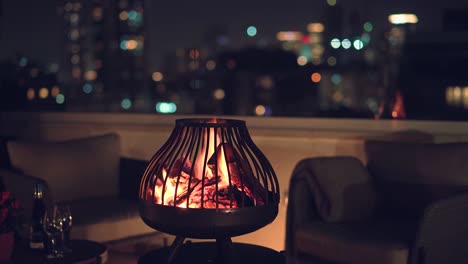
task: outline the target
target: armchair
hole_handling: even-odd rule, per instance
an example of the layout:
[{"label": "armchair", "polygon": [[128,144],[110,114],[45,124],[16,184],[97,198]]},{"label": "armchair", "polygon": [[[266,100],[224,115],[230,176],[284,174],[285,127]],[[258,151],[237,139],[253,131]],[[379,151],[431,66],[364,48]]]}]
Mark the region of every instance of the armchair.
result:
[{"label": "armchair", "polygon": [[7,142],[7,150],[10,166],[0,169],[0,177],[7,189],[15,195],[23,206],[26,218],[30,219],[32,208],[32,195],[35,182],[41,182],[46,186],[45,195],[49,207],[53,202],[70,204],[73,217],[72,238],[81,239],[86,239],[103,242],[154,232],[156,232],[144,224],[139,215],[138,192],[140,179],[148,162],[120,156],[120,138],[115,133],[97,136],[70,140],[62,142],[12,141]]},{"label": "armchair", "polygon": [[367,166],[354,157],[324,157],[304,159],[295,166],[290,182],[287,215],[286,241],[287,263],[336,263],[365,264],[369,263],[390,264],[398,263],[415,264],[468,263],[468,198],[468,143],[426,144],[416,143],[366,142]]}]

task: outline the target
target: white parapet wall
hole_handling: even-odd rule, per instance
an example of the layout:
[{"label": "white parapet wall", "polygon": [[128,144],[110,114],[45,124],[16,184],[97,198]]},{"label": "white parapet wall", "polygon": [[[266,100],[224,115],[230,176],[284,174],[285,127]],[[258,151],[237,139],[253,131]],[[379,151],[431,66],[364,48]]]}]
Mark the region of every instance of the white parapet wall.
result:
[{"label": "white parapet wall", "polygon": [[[389,120],[333,119],[270,117],[217,116],[221,118],[241,119],[245,121],[255,143],[270,161],[278,177],[282,197],[277,218],[269,225],[253,233],[234,238],[235,241],[257,244],[280,250],[284,249],[286,214],[286,207],[289,178],[296,163],[303,158],[321,156],[352,155],[361,158],[365,163],[364,142],[369,140],[416,141],[449,142],[468,141],[468,122],[405,121]],[[149,160],[167,139],[174,126],[175,120],[179,118],[195,118],[208,116],[189,116],[142,114],[96,113],[30,113],[2,112],[0,116],[0,136],[11,136],[33,140],[47,140],[56,141],[114,132],[120,135],[122,142],[121,156]]]}]

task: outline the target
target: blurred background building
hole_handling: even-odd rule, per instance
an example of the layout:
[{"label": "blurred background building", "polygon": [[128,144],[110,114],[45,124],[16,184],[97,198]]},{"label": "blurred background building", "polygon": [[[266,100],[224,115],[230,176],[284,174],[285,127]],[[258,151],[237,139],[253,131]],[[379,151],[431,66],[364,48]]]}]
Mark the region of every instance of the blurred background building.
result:
[{"label": "blurred background building", "polygon": [[[408,4],[407,12],[400,12],[363,0],[354,5],[336,0],[318,0],[311,3],[318,11],[297,19],[294,24],[287,21],[301,15],[282,11],[281,23],[272,22],[273,17],[263,17],[263,23],[272,24],[267,29],[260,20],[240,18],[233,24],[224,23],[221,17],[229,14],[216,12],[209,4],[196,4],[197,10],[174,4],[155,3],[141,0],[66,0],[55,3],[55,12],[62,22],[59,33],[61,60],[53,62],[37,60],[33,54],[24,54],[20,48],[1,64],[1,85],[6,96],[0,101],[2,109],[64,111],[135,112],[166,114],[194,114],[331,117],[463,120],[468,120],[468,79],[467,74],[468,34],[467,10],[458,8],[441,9],[429,16],[423,3]],[[0,5],[0,30],[8,26],[7,32],[13,32],[5,22],[5,4]],[[270,9],[274,10],[276,2],[271,2]],[[211,15],[201,17],[196,12]],[[419,11],[423,17],[422,28]],[[212,8],[212,12],[200,11]],[[258,6],[252,3],[251,10]]]},{"label": "blurred background building", "polygon": [[119,111],[122,104],[124,110],[130,101],[137,102],[134,106],[136,110],[145,111],[145,98],[149,95],[145,84],[146,70],[144,31],[144,5],[142,1],[134,0],[95,0],[91,1],[65,1],[63,7],[59,12],[64,18],[64,38],[65,56],[63,71],[65,72],[64,81],[68,85],[67,98],[68,110],[73,111]]}]

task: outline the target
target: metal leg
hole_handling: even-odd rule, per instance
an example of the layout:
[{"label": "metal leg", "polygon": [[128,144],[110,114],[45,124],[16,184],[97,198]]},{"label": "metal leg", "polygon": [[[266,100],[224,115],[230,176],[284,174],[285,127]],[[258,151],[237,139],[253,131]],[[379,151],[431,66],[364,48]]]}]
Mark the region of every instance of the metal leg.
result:
[{"label": "metal leg", "polygon": [[230,237],[225,237],[227,238],[217,238],[216,241],[216,263],[219,264],[232,264],[237,262],[234,259],[235,256],[232,241]]},{"label": "metal leg", "polygon": [[169,256],[168,254],[167,263],[168,264],[172,263],[172,261],[175,255],[180,247],[183,243],[185,239],[185,237],[180,236],[176,236],[176,237],[171,246]]}]

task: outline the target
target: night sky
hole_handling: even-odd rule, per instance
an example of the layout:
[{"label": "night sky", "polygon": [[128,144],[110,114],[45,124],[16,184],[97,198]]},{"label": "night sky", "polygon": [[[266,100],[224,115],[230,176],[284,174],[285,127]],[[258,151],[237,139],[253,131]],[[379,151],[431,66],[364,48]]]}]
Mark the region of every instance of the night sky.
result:
[{"label": "night sky", "polygon": [[[271,0],[248,0],[226,1],[213,0],[191,1],[172,0],[168,1],[147,1],[145,13],[148,19],[146,46],[149,58],[149,71],[156,70],[161,61],[162,53],[189,46],[199,44],[203,36],[210,27],[219,26],[226,28],[232,39],[239,43],[256,40],[249,39],[245,34],[245,29],[250,25],[255,25],[258,30],[257,38],[263,38],[272,39],[277,31],[286,30],[299,30],[304,31],[307,23],[319,20],[326,5],[326,0],[289,0],[285,1]],[[27,55],[37,60],[47,63],[55,62],[61,64],[63,53],[63,34],[62,30],[63,18],[57,14],[57,7],[62,6],[65,1],[9,0],[3,0],[3,12],[1,16],[0,33],[0,59],[10,58],[17,52]],[[422,31],[440,31],[442,10],[446,8],[468,7],[468,2],[461,0],[446,0],[442,1],[428,0],[337,0],[348,11],[355,9],[361,14],[363,19],[372,21],[377,26],[386,22],[388,14],[399,12],[413,12],[417,14],[420,21],[417,28]]]}]

